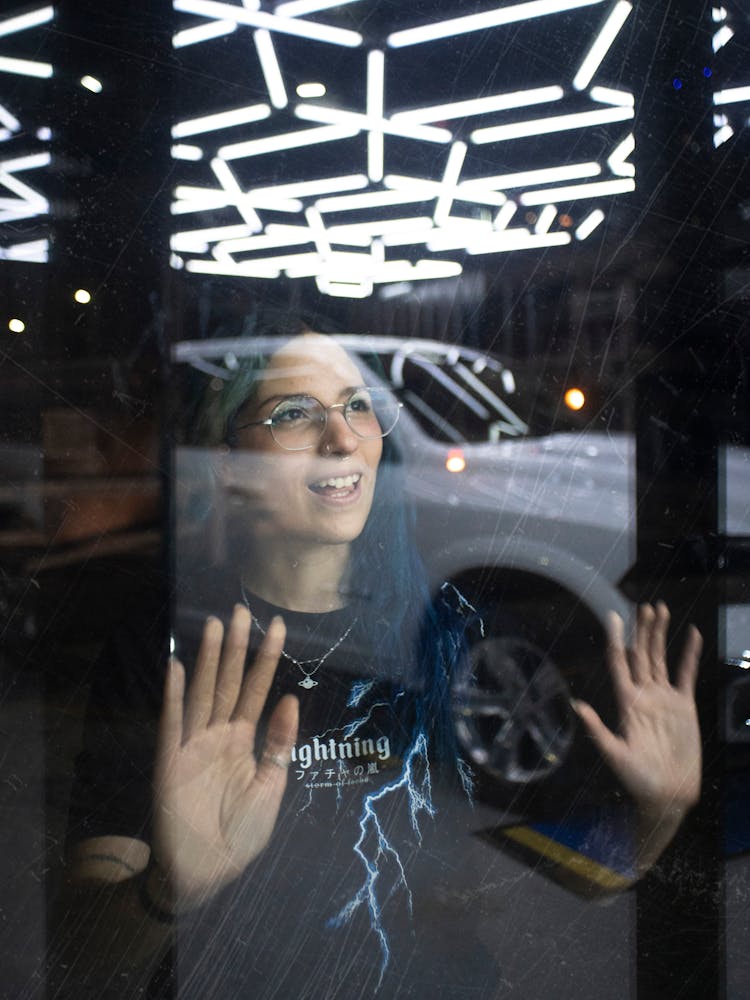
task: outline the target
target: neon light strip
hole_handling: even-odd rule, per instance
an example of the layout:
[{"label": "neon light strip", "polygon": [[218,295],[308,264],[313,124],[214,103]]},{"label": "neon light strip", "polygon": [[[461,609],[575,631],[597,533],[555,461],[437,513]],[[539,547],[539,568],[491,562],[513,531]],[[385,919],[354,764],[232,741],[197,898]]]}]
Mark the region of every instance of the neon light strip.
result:
[{"label": "neon light strip", "polygon": [[550,204],[546,204],[540,213],[534,227],[534,231],[536,235],[542,235],[548,233],[550,227],[557,217],[557,209],[555,205]]},{"label": "neon light strip", "polygon": [[177,32],[172,39],[172,44],[175,49],[207,41],[233,33],[237,28],[237,22],[224,20],[225,21],[214,21]]},{"label": "neon light strip", "polygon": [[176,144],[171,147],[170,153],[173,159],[189,161],[200,161],[203,157],[203,150],[199,146],[184,144]]},{"label": "neon light strip", "polygon": [[33,27],[49,22],[54,18],[54,8],[51,6],[47,6],[28,12],[0,20],[0,37],[6,36]]},{"label": "neon light strip", "polygon": [[246,8],[213,0],[174,0],[174,10],[221,20],[232,20],[239,24],[243,24],[291,35],[348,47],[359,47],[363,40],[360,33],[314,22],[282,17],[261,11],[253,11]]},{"label": "neon light strip", "polygon": [[373,118],[366,114],[316,105],[303,105],[296,105],[295,114],[300,119],[330,124],[358,126],[359,130],[375,130],[405,138],[414,138],[432,142],[447,143],[452,139],[451,133],[446,129],[429,126],[410,124],[399,125],[391,119]]},{"label": "neon light strip", "polygon": [[721,91],[715,92],[713,96],[713,104],[720,105],[750,100],[750,87],[744,87],[732,88]]},{"label": "neon light strip", "polygon": [[428,200],[432,198],[433,194],[427,195],[418,193],[391,191],[383,191],[379,192],[370,192],[359,195],[342,196],[323,199],[316,203],[316,207],[323,213],[327,212],[346,211],[367,208],[406,204]]},{"label": "neon light strip", "polygon": [[726,124],[717,130],[713,138],[713,142],[714,148],[717,148],[729,139],[734,135],[734,130],[730,125]]},{"label": "neon light strip", "polygon": [[563,202],[598,196],[605,196],[635,191],[635,183],[633,179],[628,178],[621,180],[612,180],[543,190],[538,192],[530,192],[522,194],[520,200],[523,205],[530,206],[544,204],[551,200]]},{"label": "neon light strip", "polygon": [[287,184],[257,188],[252,190],[253,197],[260,199],[268,197],[273,198],[298,198],[365,188],[368,184],[367,176],[360,174],[356,174],[319,179],[312,181],[295,182]]},{"label": "neon light strip", "polygon": [[384,246],[400,246],[426,244],[430,250],[436,251],[465,249],[470,242],[481,236],[488,235],[492,231],[489,224],[480,220],[462,219],[455,217],[451,217],[443,228],[439,229],[433,228],[419,232],[415,230],[405,233],[387,233],[383,235]]},{"label": "neon light strip", "polygon": [[520,233],[524,235],[512,236],[519,231],[509,230],[467,247],[467,252],[471,255],[508,252],[516,250],[568,245],[571,241],[570,233],[564,232],[535,236],[522,229]]},{"label": "neon light strip", "polygon": [[172,126],[171,133],[173,138],[181,138],[197,134],[218,130],[265,119],[271,115],[271,109],[266,103],[248,106],[184,121]]},{"label": "neon light strip", "polygon": [[598,163],[591,161],[581,163],[555,167],[544,168],[463,181],[461,185],[463,190],[478,185],[504,190],[585,177],[596,176],[601,173],[601,168]]},{"label": "neon light strip", "polygon": [[0,247],[0,259],[20,261],[30,263],[46,263],[48,260],[48,254],[49,244],[47,239],[18,244],[14,244],[4,248]]},{"label": "neon light strip", "polygon": [[316,284],[320,292],[333,297],[340,297],[362,299],[369,297],[372,293],[373,289],[373,285],[371,280],[360,281],[356,282],[344,282],[319,275],[316,279]]},{"label": "neon light strip", "polygon": [[734,31],[727,25],[723,25],[714,35],[712,41],[713,52],[716,53],[734,37]]},{"label": "neon light strip", "polygon": [[270,32],[264,29],[260,29],[254,33],[254,40],[264,78],[272,105],[276,108],[286,107],[288,103],[288,98]]},{"label": "neon light strip", "polygon": [[178,232],[174,233],[170,240],[170,249],[180,252],[188,252],[203,253],[207,252],[209,243],[216,241],[228,241],[232,239],[248,236],[252,231],[247,225],[238,224]]},{"label": "neon light strip", "polygon": [[6,141],[12,138],[14,133],[7,128],[0,128],[0,142]]},{"label": "neon light strip", "polygon": [[20,123],[4,106],[0,105],[0,120],[11,132],[18,131],[21,127]]},{"label": "neon light strip", "polygon": [[0,56],[0,71],[6,72],[38,78],[50,78],[53,74],[53,68],[51,64],[34,61]]},{"label": "neon light strip", "polygon": [[531,2],[518,4],[480,13],[429,24],[396,32],[388,36],[387,43],[390,47],[397,48],[449,37],[464,33],[490,28],[574,9],[595,5],[603,0],[531,0]]},{"label": "neon light strip", "polygon": [[281,272],[272,266],[267,266],[260,262],[244,262],[230,266],[223,262],[217,261],[192,259],[186,262],[185,269],[193,273],[204,273],[237,276],[267,278],[278,278]]},{"label": "neon light strip", "polygon": [[[373,50],[368,53],[367,72],[367,96],[366,100],[367,118],[374,121],[384,121],[384,53],[379,50]],[[379,129],[370,129],[368,136],[368,175],[370,180],[374,182],[380,182],[383,176],[384,144],[383,132]]]},{"label": "neon light strip", "polygon": [[349,3],[357,2],[357,0],[290,0],[276,5],[274,13],[288,17],[295,17],[328,9],[343,6]]},{"label": "neon light strip", "polygon": [[314,207],[308,207],[305,212],[305,217],[307,222],[318,253],[322,260],[327,260],[331,255],[331,248],[323,221],[319,211]]},{"label": "neon light strip", "polygon": [[360,128],[336,126],[300,130],[295,132],[280,134],[264,138],[231,144],[221,147],[218,151],[218,156],[225,160],[232,160],[247,157],[318,144],[323,142],[334,141],[355,137],[359,134]]},{"label": "neon light strip", "polygon": [[629,176],[631,177],[635,175],[635,167],[633,164],[626,162],[628,157],[635,149],[635,142],[634,135],[631,133],[616,147],[607,159],[607,163],[613,173],[620,176]]},{"label": "neon light strip", "polygon": [[227,163],[220,159],[216,158],[211,161],[211,168],[223,189],[234,196],[234,202],[247,225],[254,231],[260,231],[263,227],[262,223],[249,199],[237,181]]},{"label": "neon light strip", "polygon": [[[307,226],[278,226],[279,230],[285,230],[277,234],[268,232],[262,235],[243,238],[223,240],[219,245],[228,254],[250,253],[269,249],[276,249],[287,246],[302,245],[313,242],[312,234]],[[292,229],[295,233],[289,233]]]},{"label": "neon light strip", "polygon": [[563,89],[557,86],[551,86],[523,91],[513,92],[440,105],[433,106],[395,113],[391,117],[392,122],[406,122],[425,123],[486,113],[493,111],[522,107],[560,100],[564,95]]},{"label": "neon light strip", "polygon": [[51,161],[51,155],[48,151],[36,154],[32,154],[4,161],[0,161],[0,171],[5,172],[12,173],[23,170],[33,169],[49,165]]},{"label": "neon light strip", "polygon": [[493,228],[497,231],[501,231],[505,230],[515,214],[517,210],[517,204],[509,200],[498,212],[493,222]]},{"label": "neon light strip", "polygon": [[589,95],[593,100],[602,103],[618,106],[634,106],[634,95],[627,92],[605,87],[596,86],[590,90]]},{"label": "neon light strip", "polygon": [[575,231],[575,238],[581,241],[586,239],[603,221],[605,217],[604,212],[599,209],[595,209],[583,220]]},{"label": "neon light strip", "polygon": [[[406,234],[410,235],[416,231],[432,232],[432,219],[426,215],[406,218],[382,220],[374,219],[368,222],[329,227],[327,231],[329,239],[332,244],[356,245],[365,247],[369,245],[373,237]],[[388,241],[386,245],[399,245]]]},{"label": "neon light strip", "polygon": [[[390,174],[385,177],[384,182],[387,187],[397,190],[407,191],[413,191],[415,196],[424,200],[439,196],[442,186],[440,182],[421,178]],[[477,183],[472,182],[471,186],[463,183],[457,185],[453,195],[454,200],[459,200],[477,204],[498,207],[505,203],[506,197],[503,193],[490,190]]]},{"label": "neon light strip", "polygon": [[589,84],[616,38],[632,10],[632,4],[627,0],[618,0],[605,21],[599,33],[593,42],[573,80],[573,88],[579,91],[585,89]]},{"label": "neon light strip", "polygon": [[480,129],[473,132],[470,137],[473,142],[481,144],[539,135],[631,119],[634,117],[634,109],[630,107],[616,107],[593,111],[576,113]]},{"label": "neon light strip", "polygon": [[[235,195],[224,190],[212,188],[203,188],[182,185],[176,188],[174,194],[176,201],[171,204],[171,214],[182,214],[225,207],[235,204]],[[245,193],[244,197],[247,203],[279,211],[297,213],[302,211],[303,205],[301,201],[294,199],[274,199],[267,195],[260,197],[256,191],[251,190]]]},{"label": "neon light strip", "polygon": [[466,143],[456,142],[451,147],[442,182],[439,186],[439,193],[433,217],[436,225],[440,226],[449,215],[452,207],[458,181],[464,161],[467,149]]}]

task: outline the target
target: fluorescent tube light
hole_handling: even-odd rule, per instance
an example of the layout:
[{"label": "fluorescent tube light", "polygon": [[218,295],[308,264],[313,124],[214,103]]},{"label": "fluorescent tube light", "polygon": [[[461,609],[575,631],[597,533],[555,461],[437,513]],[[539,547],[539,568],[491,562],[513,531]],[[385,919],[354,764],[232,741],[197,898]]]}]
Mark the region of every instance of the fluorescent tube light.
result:
[{"label": "fluorescent tube light", "polygon": [[225,160],[231,160],[308,146],[355,137],[361,130],[357,127],[345,127],[337,125],[333,126],[299,130],[294,132],[279,134],[263,138],[230,144],[222,147],[218,151],[218,156]]},{"label": "fluorescent tube light", "polygon": [[2,105],[0,105],[0,120],[6,128],[10,130],[11,132],[20,130],[21,126],[19,121],[13,116],[11,112]]},{"label": "fluorescent tube light", "polygon": [[713,96],[713,103],[716,105],[721,105],[740,102],[750,100],[750,87],[745,86],[743,87],[731,88],[724,90],[715,92]]},{"label": "fluorescent tube light", "polygon": [[232,4],[219,2],[215,0],[174,0],[174,10],[222,20],[233,20],[238,23],[291,35],[348,47],[359,47],[363,40],[361,35],[357,32],[315,22],[283,17],[258,10],[252,10]]},{"label": "fluorescent tube light", "polygon": [[632,10],[632,4],[627,0],[619,0],[610,12],[583,60],[573,80],[573,87],[577,90],[583,90],[588,86],[620,31]]},{"label": "fluorescent tube light", "polygon": [[586,177],[597,176],[602,172],[599,164],[593,161],[554,167],[550,167],[492,176],[485,178],[464,180],[461,186],[463,190],[479,186],[504,190]]},{"label": "fluorescent tube light", "polygon": [[605,217],[604,212],[599,209],[595,209],[581,222],[575,231],[575,238],[581,241],[586,239],[603,221]]},{"label": "fluorescent tube light", "polygon": [[432,23],[392,33],[387,39],[387,43],[390,47],[397,48],[455,36],[464,33],[481,30],[592,5],[602,2],[602,0],[530,0],[529,2],[517,4],[479,13]]},{"label": "fluorescent tube light", "polygon": [[254,40],[264,78],[268,91],[271,104],[276,108],[286,107],[288,103],[288,98],[270,32],[265,29],[258,29],[254,34]]},{"label": "fluorescent tube light", "polygon": [[717,148],[733,136],[734,132],[733,128],[727,124],[718,129],[713,136],[713,142],[714,148]]},{"label": "fluorescent tube light", "polygon": [[452,136],[449,130],[430,126],[394,122],[392,119],[371,117],[366,114],[318,105],[303,105],[296,105],[295,114],[300,119],[330,124],[357,126],[359,130],[375,130],[406,138],[414,138],[433,142],[446,143],[451,141]]},{"label": "fluorescent tube light", "polygon": [[33,27],[49,22],[54,18],[54,8],[51,6],[45,6],[34,10],[0,20],[0,37],[6,36]]},{"label": "fluorescent tube light", "polygon": [[254,197],[260,199],[299,198],[361,189],[367,187],[368,183],[367,177],[362,174],[355,174],[316,179],[312,181],[303,181],[280,185],[256,188],[252,192]]},{"label": "fluorescent tube light", "polygon": [[431,106],[394,113],[391,117],[392,122],[404,122],[427,123],[455,118],[462,118],[494,111],[523,107],[560,100],[564,95],[563,89],[557,85],[523,91],[512,92],[439,105]]},{"label": "fluorescent tube light", "polygon": [[331,254],[331,247],[323,220],[319,211],[314,206],[305,209],[305,218],[307,222],[318,253],[324,259],[328,258]]},{"label": "fluorescent tube light", "polygon": [[517,204],[513,201],[508,200],[505,205],[500,208],[493,222],[493,228],[497,231],[501,231],[505,230],[515,214],[517,210]]},{"label": "fluorescent tube light", "polygon": [[538,235],[529,234],[527,230],[507,230],[487,237],[482,240],[467,246],[467,252],[471,255],[508,252],[515,250],[528,249],[568,245],[571,241],[571,235],[566,232]]},{"label": "fluorescent tube light", "polygon": [[529,192],[522,194],[520,198],[521,205],[530,206],[544,204],[552,200],[559,202],[563,202],[592,197],[600,197],[635,191],[635,182],[631,177],[620,180],[611,180]]},{"label": "fluorescent tube light", "polygon": [[50,64],[31,60],[11,58],[4,56],[0,56],[0,71],[6,72],[38,78],[50,78],[53,74],[53,68]]},{"label": "fluorescent tube light", "polygon": [[233,196],[233,202],[249,227],[254,231],[261,231],[263,226],[248,195],[243,191],[227,163],[219,158],[214,158],[211,162],[211,168],[222,187]]},{"label": "fluorescent tube light", "polygon": [[323,213],[371,208],[405,204],[429,200],[434,196],[432,194],[426,195],[419,192],[380,191],[354,195],[326,198],[322,199],[316,203],[316,207]]},{"label": "fluorescent tube light", "polygon": [[367,279],[348,282],[320,275],[316,278],[316,285],[321,293],[336,297],[362,299],[369,297],[373,291],[373,281]]},{"label": "fluorescent tube light", "polygon": [[481,144],[546,134],[630,119],[634,118],[634,109],[630,107],[618,107],[582,112],[479,129],[473,132],[470,137],[473,142]]},{"label": "fluorescent tube light", "polygon": [[[380,50],[375,49],[368,53],[367,68],[367,94],[366,99],[367,119],[382,122],[384,118],[384,53]],[[368,175],[370,180],[376,183],[382,181],[384,165],[384,137],[381,129],[369,129],[367,142],[368,146]]]},{"label": "fluorescent tube light", "polygon": [[226,241],[237,238],[248,236],[252,231],[247,225],[237,224],[231,225],[205,228],[174,233],[170,240],[170,248],[175,251],[184,252],[204,253],[208,251],[209,243],[217,241]]},{"label": "fluorescent tube light", "polygon": [[326,92],[326,88],[324,84],[319,82],[309,82],[299,84],[296,89],[296,95],[302,99],[313,99],[325,96]]},{"label": "fluorescent tube light", "polygon": [[100,80],[90,75],[84,75],[80,80],[81,86],[93,93],[97,94],[102,92],[103,86]]},{"label": "fluorescent tube light", "polygon": [[0,161],[0,172],[6,173],[14,173],[20,171],[39,168],[49,165],[51,161],[51,154],[48,152],[40,152],[42,153],[31,154],[7,160]]},{"label": "fluorescent tube light", "polygon": [[[385,187],[406,192],[412,191],[423,200],[438,197],[443,189],[441,182],[422,178],[388,174],[384,179]],[[494,191],[477,183],[458,183],[453,193],[453,199],[482,205],[497,207],[504,205],[507,197],[501,192]]]},{"label": "fluorescent tube light", "polygon": [[171,146],[171,158],[188,161],[200,161],[203,157],[203,150],[198,146],[186,144],[176,144]]},{"label": "fluorescent tube light", "polygon": [[172,137],[176,139],[202,133],[224,129],[247,123],[263,120],[270,116],[271,110],[268,104],[262,104],[247,106],[183,121],[173,126],[171,130]]},{"label": "fluorescent tube light", "polygon": [[455,195],[457,186],[467,149],[466,143],[456,141],[451,147],[442,181],[439,185],[439,193],[433,216],[436,225],[440,226],[450,213]]},{"label": "fluorescent tube light", "polygon": [[383,220],[373,219],[367,222],[334,226],[330,226],[327,231],[329,240],[333,244],[338,244],[367,247],[375,236],[386,237],[398,234],[410,234],[421,231],[425,233],[432,230],[432,218],[425,216]]},{"label": "fluorescent tube light", "polygon": [[172,41],[173,48],[180,48],[210,40],[230,34],[236,31],[237,25],[236,21],[222,20],[217,20],[180,31],[173,36]]},{"label": "fluorescent tube light", "polygon": [[306,14],[337,7],[343,6],[349,3],[357,2],[357,0],[289,0],[289,2],[283,2],[276,5],[274,12],[279,15],[290,17],[304,16]]},{"label": "fluorescent tube light", "polygon": [[634,106],[634,95],[628,92],[606,87],[596,86],[590,90],[589,95],[596,102],[619,106]]},{"label": "fluorescent tube light", "polygon": [[244,262],[232,264],[223,261],[192,259],[185,262],[185,269],[190,272],[247,277],[253,277],[274,279],[279,277],[280,271],[276,268],[263,262]]},{"label": "fluorescent tube light", "polygon": [[32,241],[24,243],[14,244],[4,248],[0,247],[0,259],[20,261],[28,263],[48,263],[48,258],[49,242],[45,239]]},{"label": "fluorescent tube light", "polygon": [[625,162],[635,149],[635,142],[634,135],[631,133],[620,143],[616,147],[607,159],[607,163],[613,173],[620,176],[629,176],[631,177],[635,175],[635,167],[632,163]]},{"label": "fluorescent tube light", "polygon": [[716,53],[734,37],[734,31],[727,25],[723,25],[714,35],[712,39],[712,44],[713,52]]},{"label": "fluorescent tube light", "polygon": [[541,235],[548,233],[550,227],[555,220],[557,213],[557,207],[552,204],[546,204],[540,213],[534,226],[534,234]]}]

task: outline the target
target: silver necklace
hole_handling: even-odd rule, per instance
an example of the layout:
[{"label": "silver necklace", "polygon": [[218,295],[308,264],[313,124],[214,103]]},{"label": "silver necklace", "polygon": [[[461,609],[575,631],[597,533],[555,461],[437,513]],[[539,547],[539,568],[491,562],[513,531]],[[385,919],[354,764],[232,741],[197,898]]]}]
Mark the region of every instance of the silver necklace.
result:
[{"label": "silver necklace", "polygon": [[[308,690],[319,685],[317,681],[313,679],[314,675],[331,655],[339,648],[349,635],[359,620],[355,617],[346,630],[322,656],[303,660],[298,660],[282,648],[281,656],[296,666],[304,676],[302,680],[298,682],[298,686]],[[241,585],[242,599],[251,613],[253,621],[264,637],[267,633],[267,629],[263,627],[256,615],[251,611],[243,583]],[[304,668],[314,663],[313,670],[308,670]]]}]

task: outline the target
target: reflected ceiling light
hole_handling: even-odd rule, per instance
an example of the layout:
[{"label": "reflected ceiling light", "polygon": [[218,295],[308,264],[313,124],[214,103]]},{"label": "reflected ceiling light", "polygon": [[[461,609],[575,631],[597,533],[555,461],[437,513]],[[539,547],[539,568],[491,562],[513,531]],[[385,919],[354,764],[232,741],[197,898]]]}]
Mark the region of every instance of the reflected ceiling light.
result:
[{"label": "reflected ceiling light", "polygon": [[11,245],[4,248],[0,246],[0,260],[8,260],[21,261],[27,263],[46,263],[48,259],[49,243],[47,239],[42,239]]},{"label": "reflected ceiling light", "polygon": [[319,82],[309,82],[299,84],[296,88],[296,95],[302,99],[313,99],[325,96],[326,92],[326,88],[324,84]]},{"label": "reflected ceiling light", "polygon": [[330,296],[361,299],[369,297],[373,291],[373,282],[369,279],[349,282],[322,276],[318,276],[315,281],[319,291]]},{"label": "reflected ceiling light", "polygon": [[254,41],[271,103],[276,108],[287,107],[288,99],[283,79],[270,32],[264,28],[254,32]]},{"label": "reflected ceiling light", "polygon": [[532,186],[539,184],[552,183],[564,180],[570,180],[600,175],[601,171],[600,165],[593,161],[556,167],[550,167],[492,176],[481,179],[464,180],[461,185],[464,190],[480,185],[502,190]]},{"label": "reflected ceiling light", "polygon": [[73,297],[76,302],[80,304],[89,304],[92,298],[91,294],[87,289],[79,288],[74,292]]},{"label": "reflected ceiling light", "polygon": [[530,1],[484,12],[450,19],[392,33],[387,39],[387,44],[391,47],[397,48],[455,36],[464,33],[481,30],[592,5],[602,2],[602,0],[530,0]]},{"label": "reflected ceiling light", "polygon": [[6,141],[13,137],[13,132],[6,128],[0,128],[0,141]]},{"label": "reflected ceiling light", "polygon": [[363,40],[358,32],[322,24],[318,22],[308,21],[284,17],[269,13],[215,0],[174,0],[174,10],[222,20],[233,20],[237,23],[328,43],[349,47],[359,47]]},{"label": "reflected ceiling light", "polygon": [[53,68],[51,64],[37,61],[0,56],[0,71],[6,72],[38,78],[50,78],[53,74]]},{"label": "reflected ceiling light", "polygon": [[712,7],[712,20],[715,22],[720,22],[726,19],[727,15],[727,10],[723,7]]},{"label": "reflected ceiling light", "polygon": [[734,135],[734,130],[730,125],[726,124],[721,127],[714,133],[713,140],[714,148],[717,148],[729,139]]},{"label": "reflected ceiling light", "polygon": [[634,117],[634,108],[618,106],[594,111],[582,112],[479,129],[474,131],[469,138],[475,143],[481,144],[546,134],[578,128],[584,128],[596,125],[631,119]]},{"label": "reflected ceiling light", "polygon": [[635,174],[635,166],[627,161],[627,159],[635,149],[635,142],[634,135],[631,133],[620,143],[615,148],[607,159],[607,163],[613,173],[619,176],[628,176],[633,177]]},{"label": "reflected ceiling light", "polygon": [[[332,244],[340,243],[346,245],[368,246],[374,236],[390,237],[400,234],[431,231],[433,227],[432,220],[428,215],[404,218],[381,220],[373,219],[367,222],[328,227],[328,236]],[[386,240],[387,245],[397,245]]]},{"label": "reflected ceiling light", "polygon": [[[237,189],[200,188],[191,186],[178,186],[174,193],[176,201],[172,203],[171,210],[172,214],[187,214],[191,212],[211,210],[236,205]],[[270,197],[263,198],[257,191],[242,192],[243,200],[250,205],[283,212],[299,213],[304,207],[301,201],[293,199],[274,199]]]},{"label": "reflected ceiling light", "polygon": [[270,265],[266,265],[264,261],[243,262],[230,265],[223,261],[192,259],[185,262],[185,268],[188,272],[231,276],[274,279],[280,277],[281,271]]},{"label": "reflected ceiling light", "polygon": [[[386,187],[407,192],[412,191],[423,200],[429,200],[440,195],[441,191],[446,190],[444,182],[417,177],[388,174],[384,180]],[[507,199],[504,193],[496,191],[479,183],[457,183],[452,190],[453,199],[480,205],[498,207],[504,204]]]},{"label": "reflected ceiling light", "polygon": [[628,92],[606,87],[596,86],[589,91],[589,96],[596,102],[619,106],[634,106],[634,95]]},{"label": "reflected ceiling light", "polygon": [[489,112],[523,107],[560,100],[564,95],[564,90],[558,86],[550,86],[522,91],[512,92],[439,105],[432,106],[395,113],[390,117],[393,122],[404,122],[427,123],[482,114]]},{"label": "reflected ceiling light", "polygon": [[52,130],[47,126],[43,126],[36,130],[36,138],[42,141],[47,141],[51,140],[52,136]]},{"label": "reflected ceiling light", "polygon": [[595,209],[581,222],[575,231],[575,238],[580,241],[585,240],[604,220],[605,216],[603,211],[599,209]]},{"label": "reflected ceiling light", "polygon": [[315,207],[311,207],[305,210],[305,217],[317,251],[322,261],[324,262],[331,256],[331,247],[323,220],[319,211]]},{"label": "reflected ceiling light", "polygon": [[337,126],[298,130],[294,132],[278,134],[273,136],[226,145],[218,149],[218,156],[226,161],[308,146],[355,137],[361,132],[359,128]]},{"label": "reflected ceiling light", "polygon": [[170,240],[170,248],[176,251],[203,253],[207,252],[211,242],[222,241],[248,236],[253,232],[247,225],[228,225],[223,226],[178,232],[173,234]]},{"label": "reflected ceiling light", "polygon": [[632,4],[627,0],[619,0],[610,12],[584,58],[573,80],[573,87],[577,90],[583,90],[588,86],[620,31],[632,10]]},{"label": "reflected ceiling light", "polygon": [[6,128],[12,132],[20,130],[21,126],[19,121],[13,116],[11,112],[2,105],[0,105],[0,121]]},{"label": "reflected ceiling light", "polygon": [[346,125],[357,127],[357,131],[368,130],[380,131],[386,134],[432,142],[449,143],[453,136],[449,130],[437,127],[403,123],[399,124],[392,119],[371,117],[367,114],[319,105],[303,105],[295,106],[295,114],[298,118],[327,124]]},{"label": "reflected ceiling light", "polygon": [[12,173],[19,171],[34,169],[49,165],[51,161],[51,155],[48,151],[43,153],[32,154],[3,161],[0,161],[0,172],[5,173]]},{"label": "reflected ceiling light", "polygon": [[575,411],[579,411],[585,406],[585,395],[581,389],[574,387],[567,389],[564,395],[564,401],[566,406],[570,409]]},{"label": "reflected ceiling light", "polygon": [[462,449],[458,448],[454,448],[449,450],[446,458],[445,465],[446,470],[453,473],[459,473],[464,471],[466,467],[466,460]]},{"label": "reflected ceiling light", "polygon": [[306,14],[337,7],[345,6],[349,3],[357,2],[357,0],[288,0],[288,2],[283,2],[276,5],[274,13],[288,17],[304,16]]},{"label": "reflected ceiling light", "polygon": [[54,7],[50,5],[38,8],[34,10],[0,20],[0,37],[6,36],[33,27],[49,22],[54,18]]},{"label": "reflected ceiling light", "polygon": [[175,49],[207,41],[233,33],[237,28],[237,22],[226,20],[216,20],[177,32],[172,39],[172,44]]},{"label": "reflected ceiling light", "polygon": [[362,174],[354,174],[322,178],[312,181],[302,181],[253,189],[253,196],[260,199],[299,198],[344,191],[356,190],[366,188],[368,184],[367,177]]},{"label": "reflected ceiling light", "polygon": [[247,106],[183,121],[173,126],[171,130],[171,134],[174,139],[202,133],[224,129],[239,125],[262,120],[270,116],[271,110],[268,104],[262,104]]},{"label": "reflected ceiling light", "polygon": [[[366,103],[367,117],[369,121],[380,122],[384,121],[384,53],[378,49],[368,52],[367,69],[367,88]],[[371,181],[378,182],[383,178],[384,137],[382,129],[370,129],[368,133],[368,176]]]},{"label": "reflected ceiling light", "polygon": [[468,146],[463,142],[455,142],[451,147],[442,180],[438,188],[438,196],[433,216],[436,225],[441,225],[449,216],[453,203],[459,178]]},{"label": "reflected ceiling light", "polygon": [[261,231],[263,227],[262,223],[256,212],[252,202],[246,193],[242,189],[227,163],[219,158],[214,158],[211,162],[211,168],[223,189],[231,195],[233,199],[232,203],[236,205],[238,210],[249,227],[255,232]]},{"label": "reflected ceiling light", "polygon": [[218,246],[225,255],[229,256],[242,253],[249,253],[267,249],[275,249],[314,242],[310,230],[307,226],[294,226],[278,225],[278,232],[270,231],[272,227],[267,227],[264,234],[249,237],[223,240]]},{"label": "reflected ceiling light", "polygon": [[103,89],[103,86],[100,80],[90,75],[84,75],[80,80],[81,86],[93,93],[101,93]]},{"label": "reflected ceiling light", "polygon": [[513,201],[509,200],[501,207],[493,221],[493,228],[498,231],[505,230],[512,219],[517,209],[517,204]]},{"label": "reflected ceiling light", "polygon": [[539,235],[547,233],[550,227],[557,217],[557,207],[552,204],[546,204],[539,214],[534,227],[534,232]]},{"label": "reflected ceiling light", "polygon": [[11,318],[8,323],[8,328],[11,332],[19,334],[25,331],[26,327],[24,322],[18,318]]},{"label": "reflected ceiling light", "polygon": [[721,105],[740,102],[750,100],[750,86],[731,88],[724,90],[715,92],[713,96],[713,103],[716,105]]},{"label": "reflected ceiling light", "polygon": [[712,43],[713,52],[716,53],[734,37],[734,31],[728,25],[724,25],[713,35]]},{"label": "reflected ceiling light", "polygon": [[176,144],[171,147],[171,158],[176,159],[190,161],[200,161],[203,157],[203,150],[199,146],[184,144]]},{"label": "reflected ceiling light", "polygon": [[635,182],[631,177],[620,180],[603,181],[586,184],[574,185],[535,192],[527,192],[521,195],[520,202],[524,205],[530,206],[543,204],[550,200],[565,202],[585,198],[606,196],[629,192],[635,190]]},{"label": "reflected ceiling light", "polygon": [[372,208],[413,203],[432,199],[433,195],[428,193],[393,191],[375,191],[361,194],[327,198],[319,200],[315,206],[323,213],[328,212],[347,211],[365,208]]},{"label": "reflected ceiling light", "polygon": [[471,255],[477,255],[493,253],[509,252],[513,250],[538,248],[567,245],[572,241],[569,233],[565,232],[537,235],[530,234],[526,229],[514,229],[492,234],[467,246],[467,252]]}]

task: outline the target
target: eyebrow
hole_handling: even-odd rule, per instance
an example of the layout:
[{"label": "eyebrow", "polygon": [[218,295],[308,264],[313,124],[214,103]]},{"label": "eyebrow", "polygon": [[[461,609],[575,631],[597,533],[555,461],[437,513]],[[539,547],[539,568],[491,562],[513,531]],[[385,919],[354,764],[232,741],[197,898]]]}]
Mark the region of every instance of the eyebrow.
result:
[{"label": "eyebrow", "polygon": [[[309,397],[316,398],[311,393],[301,392],[296,393],[272,395],[256,403],[257,408],[260,409],[270,403],[276,404],[284,400],[297,399]],[[357,384],[359,385],[349,386],[342,389],[339,395],[339,400],[348,399],[353,393],[368,387],[363,384]]]}]

